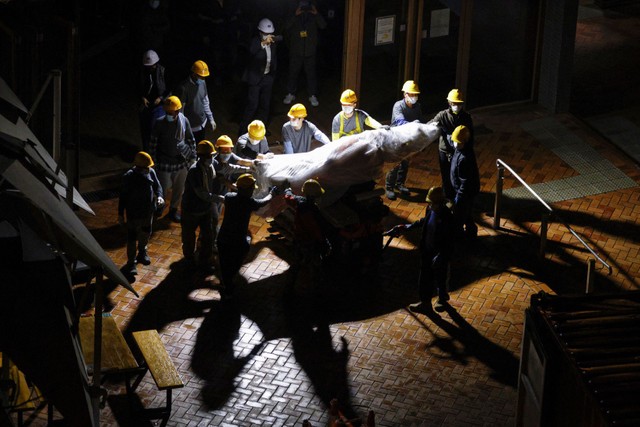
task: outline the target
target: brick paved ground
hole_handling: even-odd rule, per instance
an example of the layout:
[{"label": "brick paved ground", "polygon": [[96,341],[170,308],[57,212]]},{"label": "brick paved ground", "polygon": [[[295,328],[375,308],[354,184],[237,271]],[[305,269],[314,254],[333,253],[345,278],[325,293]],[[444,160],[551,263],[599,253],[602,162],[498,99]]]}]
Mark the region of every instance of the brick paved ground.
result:
[{"label": "brick paved ground", "polygon": [[[135,288],[142,296],[138,299],[119,288],[110,294],[113,315],[126,332],[157,327],[187,386],[176,393],[170,425],[300,425],[307,417],[320,426],[327,422],[326,403],[336,395],[352,413],[363,414],[369,409],[376,410],[378,426],[452,426],[511,425],[515,416],[516,384],[523,315],[531,295],[539,291],[583,292],[587,254],[560,224],[550,224],[548,253],[544,262],[536,259],[540,210],[529,203],[506,203],[499,232],[491,228],[497,157],[507,162],[529,183],[543,182],[571,176],[575,173],[519,126],[545,114],[532,106],[516,109],[479,112],[474,115],[479,131],[477,150],[483,184],[477,215],[481,234],[476,245],[459,250],[453,265],[451,309],[439,317],[429,318],[406,311],[406,305],[417,300],[416,285],[418,261],[413,234],[392,243],[377,273],[364,277],[334,270],[318,290],[301,285],[293,296],[285,292],[291,248],[269,234],[267,222],[255,216],[250,225],[255,239],[250,261],[242,268],[243,282],[236,304],[222,304],[209,279],[185,270],[181,263],[179,226],[161,220],[150,244],[151,267],[140,266]],[[598,290],[637,289],[639,236],[636,218],[640,210],[638,187],[559,203],[553,207],[615,267],[611,277],[599,271],[596,282]],[[439,183],[435,146],[431,146],[413,161],[408,186],[415,190],[410,200],[399,199],[389,204],[392,211],[387,224],[417,220],[423,213],[425,188]],[[116,226],[116,199],[92,203],[96,217],[82,216],[116,263],[124,264],[124,232]],[[568,114],[555,117],[635,181],[640,180],[639,169],[601,138]],[[114,396],[103,412],[104,425],[141,425]],[[148,377],[137,392],[145,405],[163,401],[164,393],[159,393]],[[113,393],[122,392],[116,384],[108,386]],[[517,184],[506,177],[505,189]]]}]

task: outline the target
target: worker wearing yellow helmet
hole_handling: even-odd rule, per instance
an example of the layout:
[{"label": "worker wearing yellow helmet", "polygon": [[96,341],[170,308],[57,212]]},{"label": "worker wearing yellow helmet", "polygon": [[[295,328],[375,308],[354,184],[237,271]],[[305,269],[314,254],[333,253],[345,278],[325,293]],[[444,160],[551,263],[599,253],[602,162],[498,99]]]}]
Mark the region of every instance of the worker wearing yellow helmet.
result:
[{"label": "worker wearing yellow helmet", "polygon": [[196,160],[196,149],[194,137],[189,121],[181,111],[183,106],[179,98],[175,96],[169,96],[163,103],[165,114],[164,118],[156,121],[152,129],[149,152],[154,161],[159,180],[165,192],[172,188],[170,206],[168,217],[175,222],[180,222],[181,218],[178,212],[184,188],[184,184],[189,166]]},{"label": "worker wearing yellow helmet", "polygon": [[239,271],[250,248],[250,237],[248,233],[249,223],[252,213],[270,202],[277,190],[274,186],[265,197],[260,199],[253,198],[253,194],[257,186],[255,177],[247,173],[239,176],[235,184],[237,191],[227,193],[224,197],[225,212],[218,236],[219,259],[221,272],[221,280],[224,288],[221,293],[224,300],[233,297],[235,288],[234,279]]},{"label": "worker wearing yellow helmet", "polygon": [[[395,103],[392,110],[391,126],[400,126],[406,123],[423,121],[421,106],[419,102],[420,89],[415,81],[411,80],[407,80],[402,86],[403,98]],[[404,195],[408,195],[411,191],[405,185],[409,167],[409,160],[404,159],[390,171],[386,174],[386,195],[389,200],[396,200],[395,189]]]},{"label": "worker wearing yellow helmet", "polygon": [[470,129],[463,125],[456,127],[452,133],[451,138],[454,145],[455,151],[451,161],[450,180],[454,191],[453,204],[453,211],[455,222],[455,233],[459,236],[472,240],[477,237],[478,228],[474,221],[472,214],[474,201],[480,191],[480,180],[476,157],[471,148],[468,144],[471,139],[471,133]]},{"label": "worker wearing yellow helmet", "polygon": [[336,140],[344,136],[356,134],[363,132],[365,124],[374,129],[381,128],[383,125],[374,119],[361,109],[356,109],[357,97],[354,91],[350,89],[346,89],[342,94],[340,98],[342,109],[333,119],[332,124],[332,140]]},{"label": "worker wearing yellow helmet", "polygon": [[136,262],[148,266],[151,262],[147,251],[147,247],[151,234],[152,225],[157,206],[164,206],[163,189],[153,168],[154,164],[152,158],[148,153],[141,151],[136,154],[134,158],[133,167],[123,175],[118,206],[118,221],[121,225],[125,225],[127,230],[127,262],[124,268],[125,272],[132,275],[137,274]]},{"label": "worker wearing yellow helmet", "polygon": [[198,266],[206,270],[211,270],[213,263],[212,257],[214,249],[217,229],[219,210],[216,205],[220,202],[221,198],[218,194],[216,182],[216,172],[213,165],[213,158],[216,151],[213,144],[207,140],[201,140],[197,146],[198,161],[189,168],[182,200],[182,220],[181,225],[182,249],[185,260],[190,263],[195,263],[196,241],[196,232],[199,228],[200,249],[199,253]]},{"label": "worker wearing yellow helmet", "polygon": [[330,142],[329,138],[312,123],[306,119],[307,113],[306,107],[302,104],[298,103],[293,105],[290,109],[288,115],[289,121],[282,126],[282,134],[284,150],[284,154],[290,154],[307,152],[311,150],[312,140],[316,140],[325,145]]},{"label": "worker wearing yellow helmet", "polygon": [[428,123],[435,125],[440,129],[439,146],[439,162],[443,188],[447,199],[452,200],[456,196],[450,181],[451,161],[455,151],[454,145],[451,137],[455,129],[459,126],[465,126],[468,130],[470,134],[466,149],[473,150],[473,144],[474,140],[473,135],[473,123],[471,115],[463,108],[464,104],[464,98],[462,92],[458,89],[452,89],[447,96],[448,107],[435,115]]},{"label": "worker wearing yellow helmet", "polygon": [[180,99],[184,106],[184,114],[188,118],[197,141],[205,140],[206,129],[207,125],[215,132],[216,125],[210,105],[207,87],[205,80],[210,74],[208,66],[203,60],[197,60],[192,64],[190,76],[178,84],[174,94]]},{"label": "worker wearing yellow helmet", "polygon": [[243,158],[251,160],[256,159],[260,160],[272,158],[274,154],[270,151],[268,142],[266,138],[266,128],[263,122],[259,120],[253,120],[247,127],[247,132],[241,135],[238,139],[234,149],[234,153]]}]

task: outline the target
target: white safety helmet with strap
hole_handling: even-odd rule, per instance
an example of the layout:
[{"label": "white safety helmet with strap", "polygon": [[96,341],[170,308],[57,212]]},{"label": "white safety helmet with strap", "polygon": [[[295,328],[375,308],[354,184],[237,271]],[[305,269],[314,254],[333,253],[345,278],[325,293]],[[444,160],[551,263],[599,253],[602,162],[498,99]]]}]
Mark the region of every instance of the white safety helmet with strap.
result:
[{"label": "white safety helmet with strap", "polygon": [[274,33],[275,29],[273,24],[272,21],[266,18],[263,18],[259,23],[257,28],[263,33],[270,34]]}]

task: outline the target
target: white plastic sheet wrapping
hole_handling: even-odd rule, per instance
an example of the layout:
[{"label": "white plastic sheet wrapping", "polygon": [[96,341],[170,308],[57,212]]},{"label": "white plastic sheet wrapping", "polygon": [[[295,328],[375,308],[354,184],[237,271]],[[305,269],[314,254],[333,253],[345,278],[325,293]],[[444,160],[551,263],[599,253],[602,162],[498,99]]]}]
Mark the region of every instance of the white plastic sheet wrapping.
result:
[{"label": "white plastic sheet wrapping", "polygon": [[424,149],[439,137],[439,131],[437,127],[429,124],[409,123],[404,125],[387,129],[369,130],[360,134],[344,137],[306,153],[277,155],[270,159],[262,161],[256,168],[256,176],[258,185],[257,196],[262,197],[272,185],[281,185],[287,181],[295,192],[299,192],[302,185],[309,178],[317,179],[326,191],[321,204],[326,206],[339,199],[351,185],[380,179],[384,162],[396,163]]}]

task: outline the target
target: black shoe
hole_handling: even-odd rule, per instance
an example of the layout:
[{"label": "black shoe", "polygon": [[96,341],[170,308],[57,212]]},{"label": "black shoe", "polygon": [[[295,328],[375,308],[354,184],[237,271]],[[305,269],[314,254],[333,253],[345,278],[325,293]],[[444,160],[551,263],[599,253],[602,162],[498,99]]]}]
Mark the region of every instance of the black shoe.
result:
[{"label": "black shoe", "polygon": [[131,261],[132,262],[127,262],[127,263],[124,267],[124,271],[130,274],[131,275],[137,275],[138,273],[137,268],[135,262]]},{"label": "black shoe", "polygon": [[436,312],[441,312],[445,311],[447,303],[446,300],[440,299],[438,299],[434,307]]},{"label": "black shoe", "polygon": [[171,209],[169,212],[168,216],[171,221],[179,223],[181,222],[181,217],[177,209]]},{"label": "black shoe", "polygon": [[142,251],[138,254],[137,258],[137,262],[142,264],[146,266],[151,264],[151,260],[146,251]]},{"label": "black shoe", "polygon": [[433,313],[433,309],[430,304],[426,304],[421,302],[409,305],[409,310],[414,313],[429,314]]},{"label": "black shoe", "polygon": [[397,183],[396,188],[402,195],[408,195],[410,194],[410,190],[403,184],[398,184]]},{"label": "black shoe", "polygon": [[450,300],[450,296],[447,292],[443,292],[443,293],[439,295],[439,301],[441,301],[446,302]]}]

